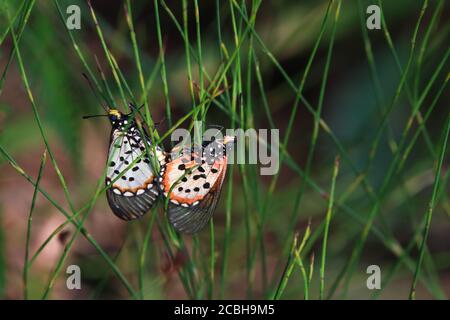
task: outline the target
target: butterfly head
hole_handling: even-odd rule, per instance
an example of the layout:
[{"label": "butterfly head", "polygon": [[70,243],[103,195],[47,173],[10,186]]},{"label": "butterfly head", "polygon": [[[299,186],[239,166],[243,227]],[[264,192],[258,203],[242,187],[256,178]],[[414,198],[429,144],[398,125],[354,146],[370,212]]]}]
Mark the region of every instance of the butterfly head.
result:
[{"label": "butterfly head", "polygon": [[121,131],[125,131],[130,127],[134,125],[134,121],[130,119],[129,115],[125,114],[124,114],[116,109],[109,109],[108,112],[108,117],[114,129],[117,129]]},{"label": "butterfly head", "polygon": [[231,136],[225,135],[222,142],[224,155],[226,155],[232,152],[233,146],[237,139],[236,136]]},{"label": "butterfly head", "polygon": [[236,141],[236,136],[228,136],[226,135],[223,140],[223,143],[225,146],[234,144]]},{"label": "butterfly head", "polygon": [[124,116],[119,110],[115,109],[109,109],[108,112],[108,117],[111,122],[113,125],[118,122],[123,120]]},{"label": "butterfly head", "polygon": [[222,159],[223,157],[232,152],[233,144],[236,140],[236,136],[225,136],[221,139],[213,137],[209,140],[203,142],[202,146],[203,150],[203,156],[207,158],[207,162],[211,164],[218,160]]}]

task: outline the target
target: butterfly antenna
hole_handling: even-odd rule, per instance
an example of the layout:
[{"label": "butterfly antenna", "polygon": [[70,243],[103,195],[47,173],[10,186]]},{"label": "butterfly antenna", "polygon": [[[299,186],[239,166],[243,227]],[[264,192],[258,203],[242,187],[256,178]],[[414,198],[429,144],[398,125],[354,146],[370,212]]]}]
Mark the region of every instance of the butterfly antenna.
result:
[{"label": "butterfly antenna", "polygon": [[[93,93],[95,97],[104,110],[107,112],[108,110],[105,106],[104,108],[104,104],[98,95],[95,89],[91,80],[87,75],[88,74],[82,73],[83,76],[87,81],[89,85],[89,86]],[[102,97],[105,102],[106,100],[102,94]]]},{"label": "butterfly antenna", "polygon": [[220,130],[220,131],[224,129],[224,127],[220,125],[217,125],[211,124],[207,126],[209,127],[216,128]]},{"label": "butterfly antenna", "polygon": [[139,107],[136,106],[133,102],[129,102],[128,105],[130,109],[136,112],[141,110],[144,106],[144,104],[143,104]]},{"label": "butterfly antenna", "polygon": [[[103,90],[104,90],[109,94],[109,98],[105,93],[104,100],[107,101],[108,105],[114,106],[114,102],[106,80],[106,77],[99,60],[96,54],[94,54],[94,58],[96,63],[97,69],[101,76],[103,83]],[[110,98],[110,100],[107,99]]]},{"label": "butterfly antenna", "polygon": [[143,118],[144,118],[140,111],[144,106],[144,104],[143,103],[140,107],[136,107],[135,103],[129,102],[128,107],[133,111],[130,114],[133,119],[137,113],[138,114]]},{"label": "butterfly antenna", "polygon": [[97,117],[106,117],[109,115],[105,114],[102,114],[98,115],[90,115],[81,117],[84,119],[87,119]]},{"label": "butterfly antenna", "polygon": [[154,127],[156,128],[160,126],[158,125],[161,125],[166,119],[166,118],[164,115],[163,118],[159,121],[154,123]]}]

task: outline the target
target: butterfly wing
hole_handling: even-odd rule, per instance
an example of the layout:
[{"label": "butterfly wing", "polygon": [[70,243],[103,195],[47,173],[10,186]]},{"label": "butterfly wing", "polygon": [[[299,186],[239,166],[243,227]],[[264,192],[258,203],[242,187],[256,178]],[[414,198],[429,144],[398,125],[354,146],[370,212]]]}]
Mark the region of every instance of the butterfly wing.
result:
[{"label": "butterfly wing", "polygon": [[196,233],[204,227],[210,219],[216,207],[226,172],[227,158],[223,157],[215,160],[212,164],[208,164],[205,158],[197,158],[202,161],[196,161],[194,154],[177,158],[166,164],[161,170],[161,175],[160,184],[165,197],[169,197],[168,214],[168,218],[172,225],[178,232],[189,233]]},{"label": "butterfly wing", "polygon": [[[111,187],[106,190],[108,202],[114,214],[124,220],[132,220],[141,217],[152,208],[156,201],[159,194],[156,177],[151,165],[151,160],[146,153],[144,141],[148,144],[150,150],[152,150],[150,144],[146,139],[142,139],[137,128],[130,128],[127,133],[117,130],[113,130],[111,140],[108,158],[108,166],[106,180],[106,185]],[[156,153],[158,159],[165,158],[161,149],[157,146]],[[131,163],[138,159],[134,164]]]}]

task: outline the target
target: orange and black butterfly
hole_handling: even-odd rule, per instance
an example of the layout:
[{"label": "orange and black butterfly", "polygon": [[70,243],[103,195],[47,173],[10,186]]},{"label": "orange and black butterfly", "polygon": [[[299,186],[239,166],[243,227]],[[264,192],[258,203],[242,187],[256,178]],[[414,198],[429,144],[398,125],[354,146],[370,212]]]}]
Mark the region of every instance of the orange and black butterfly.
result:
[{"label": "orange and black butterfly", "polygon": [[204,227],[210,219],[215,209],[219,198],[227,167],[227,149],[236,138],[229,136],[225,136],[223,140],[214,140],[203,143],[202,148],[189,148],[183,152],[179,152],[179,147],[175,147],[171,152],[170,156],[161,168],[159,184],[164,197],[168,201],[167,214],[170,222],[176,231],[190,234],[198,232]]}]

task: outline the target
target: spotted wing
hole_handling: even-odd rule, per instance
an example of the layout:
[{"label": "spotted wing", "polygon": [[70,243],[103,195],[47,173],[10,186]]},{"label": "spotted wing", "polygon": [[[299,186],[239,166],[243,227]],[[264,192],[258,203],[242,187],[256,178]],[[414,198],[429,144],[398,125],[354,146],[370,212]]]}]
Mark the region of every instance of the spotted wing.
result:
[{"label": "spotted wing", "polygon": [[[113,131],[110,146],[108,160],[108,166],[106,180],[106,185],[110,186],[106,192],[108,202],[114,214],[124,220],[131,220],[142,217],[145,213],[149,211],[155,203],[159,193],[156,182],[156,176],[152,168],[151,161],[146,152],[144,141],[147,141],[148,149],[152,150],[148,141],[141,139],[139,132],[136,128],[132,128],[126,133],[118,130]],[[157,158],[164,158],[161,149],[157,147],[156,152]]]},{"label": "spotted wing", "polygon": [[168,212],[168,217],[170,222],[177,231],[185,233],[195,233],[202,229],[207,223],[211,217],[216,207],[226,172],[227,158],[223,157],[217,159],[211,164],[207,163],[205,158],[195,158],[195,156],[187,155],[189,156],[182,156],[167,163],[161,170],[161,175],[160,184],[166,198],[169,197]]}]

